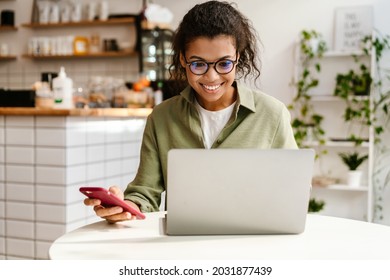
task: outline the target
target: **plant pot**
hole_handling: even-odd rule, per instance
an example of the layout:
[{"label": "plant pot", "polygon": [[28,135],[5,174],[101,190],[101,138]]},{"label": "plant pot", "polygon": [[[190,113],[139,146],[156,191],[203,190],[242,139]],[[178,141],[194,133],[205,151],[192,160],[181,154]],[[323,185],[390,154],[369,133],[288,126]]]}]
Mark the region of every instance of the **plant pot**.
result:
[{"label": "plant pot", "polygon": [[350,170],[349,172],[348,170],[347,185],[352,188],[357,188],[361,186],[362,171],[360,170]]}]

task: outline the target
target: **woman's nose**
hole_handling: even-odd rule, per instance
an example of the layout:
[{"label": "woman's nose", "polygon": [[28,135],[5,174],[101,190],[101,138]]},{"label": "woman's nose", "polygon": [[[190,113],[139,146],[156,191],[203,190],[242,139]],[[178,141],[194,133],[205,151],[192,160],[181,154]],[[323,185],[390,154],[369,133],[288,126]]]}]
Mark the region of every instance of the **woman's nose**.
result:
[{"label": "woman's nose", "polygon": [[209,69],[208,70],[204,75],[205,76],[210,80],[214,80],[218,78],[220,74],[216,71],[215,66],[215,64],[211,64],[213,65],[209,65]]}]

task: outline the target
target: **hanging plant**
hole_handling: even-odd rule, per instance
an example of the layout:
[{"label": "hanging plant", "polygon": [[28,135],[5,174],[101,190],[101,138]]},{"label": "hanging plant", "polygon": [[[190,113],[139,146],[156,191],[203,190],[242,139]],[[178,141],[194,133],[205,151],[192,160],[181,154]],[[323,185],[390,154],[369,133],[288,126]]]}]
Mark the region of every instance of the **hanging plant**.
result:
[{"label": "hanging plant", "polygon": [[[375,52],[376,68],[376,78],[373,82],[373,89],[377,93],[377,98],[374,98],[373,105],[373,116],[372,120],[374,127],[375,137],[375,141],[377,144],[380,140],[380,135],[384,132],[389,120],[390,98],[390,89],[383,90],[384,80],[388,83],[390,82],[390,76],[388,75],[384,77],[380,64],[381,58],[382,60],[383,53],[390,50],[390,36],[381,34],[377,31],[375,37],[369,36],[362,38],[363,49],[362,49],[365,54],[369,54],[373,48]],[[382,114],[385,120],[378,120],[378,114]]]},{"label": "hanging plant", "polygon": [[319,81],[315,74],[319,73],[321,70],[321,66],[319,60],[327,49],[326,44],[322,37],[322,35],[314,30],[303,30],[300,34],[300,41],[299,45],[301,70],[298,76],[298,81],[294,84],[297,90],[296,95],[289,107],[293,114],[292,126],[294,130],[295,139],[299,147],[304,147],[304,142],[309,136],[317,140],[321,144],[325,144],[324,135],[325,133],[321,125],[323,117],[314,111],[313,107],[310,101],[311,99],[310,91],[319,85]]},{"label": "hanging plant", "polygon": [[375,98],[373,98],[371,121],[374,128],[375,146],[372,180],[374,203],[373,222],[379,222],[384,219],[384,215],[383,215],[385,202],[383,198],[383,194],[388,187],[390,187],[390,169],[389,165],[390,159],[390,149],[388,141],[381,141],[382,136],[390,127],[389,122],[390,116],[389,112],[390,106],[390,88],[384,88],[384,86],[390,84],[390,76],[382,73],[382,69],[380,65],[381,60],[384,53],[390,50],[390,35],[383,35],[376,31],[375,33],[376,37],[367,36],[362,41],[364,46],[363,50],[365,54],[370,54],[373,49],[375,51],[376,71],[376,75],[374,80],[372,89],[375,93]]},{"label": "hanging plant", "polygon": [[[383,79],[379,65],[383,52],[390,49],[390,36],[367,36],[361,40],[361,49],[364,54],[370,55],[373,48],[375,52],[376,70],[376,79],[372,79],[368,66],[360,60],[359,56],[353,55],[355,61],[358,65],[359,71],[350,70],[346,73],[336,75],[336,86],[334,91],[334,95],[339,97],[345,101],[346,107],[344,114],[344,120],[350,124],[357,123],[362,126],[361,131],[364,127],[374,126],[374,130],[375,144],[379,141],[380,136],[384,131],[384,127],[379,124],[377,117],[378,110],[382,110],[385,115],[389,116],[389,104],[390,96],[389,91],[383,92],[382,87],[383,83]],[[365,140],[359,135],[351,134],[347,139],[356,143],[356,145],[360,145]],[[377,98],[373,98],[373,104],[367,99],[362,98],[362,96],[368,96],[371,90],[380,96]]]},{"label": "hanging plant", "polygon": [[[365,99],[360,97],[369,95],[373,80],[370,73],[368,66],[360,60],[359,56],[355,55],[352,55],[356,64],[358,64],[358,70],[351,69],[346,73],[339,73],[336,77],[336,85],[334,91],[334,95],[341,98],[345,101],[346,107],[343,115],[345,122],[350,124],[350,127],[355,124],[361,125],[360,131],[363,131],[364,127],[368,127],[372,124],[371,119],[371,105],[368,98]],[[354,142],[357,146],[362,144],[364,140],[361,135],[356,135],[352,133],[347,138],[347,140]],[[368,48],[370,48],[370,44],[368,40],[369,37],[365,37],[362,41],[362,52],[368,55],[370,52]]]}]

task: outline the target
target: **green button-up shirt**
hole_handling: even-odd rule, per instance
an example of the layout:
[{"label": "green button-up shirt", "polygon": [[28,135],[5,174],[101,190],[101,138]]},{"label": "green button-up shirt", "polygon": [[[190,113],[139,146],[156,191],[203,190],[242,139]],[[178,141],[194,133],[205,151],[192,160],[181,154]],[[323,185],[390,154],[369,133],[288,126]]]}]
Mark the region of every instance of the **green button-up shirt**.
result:
[{"label": "green button-up shirt", "polygon": [[[128,185],[125,191],[125,199],[130,200],[138,204],[143,212],[158,211],[161,200],[161,193],[166,189],[167,175],[167,155],[169,150],[176,148],[205,148],[204,145],[200,118],[196,106],[195,96],[192,87],[188,87],[177,96],[170,98],[154,108],[153,112],[148,116],[142,142],[139,168],[134,180]],[[255,91],[237,84],[238,96],[232,115],[211,148],[256,148],[261,149],[284,148],[297,148],[290,122],[290,115],[285,105],[276,99],[261,92]]]}]

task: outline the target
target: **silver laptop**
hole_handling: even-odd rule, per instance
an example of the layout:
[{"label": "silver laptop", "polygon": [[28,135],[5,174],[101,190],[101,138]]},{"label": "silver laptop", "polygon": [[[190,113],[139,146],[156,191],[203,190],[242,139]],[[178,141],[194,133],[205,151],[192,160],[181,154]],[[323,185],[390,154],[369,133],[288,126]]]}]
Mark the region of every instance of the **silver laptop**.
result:
[{"label": "silver laptop", "polygon": [[251,149],[175,149],[168,152],[167,211],[165,231],[169,235],[202,235],[245,234],[296,234],[304,232],[311,187],[311,183],[315,152],[310,149],[273,149],[269,150]]}]

